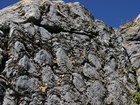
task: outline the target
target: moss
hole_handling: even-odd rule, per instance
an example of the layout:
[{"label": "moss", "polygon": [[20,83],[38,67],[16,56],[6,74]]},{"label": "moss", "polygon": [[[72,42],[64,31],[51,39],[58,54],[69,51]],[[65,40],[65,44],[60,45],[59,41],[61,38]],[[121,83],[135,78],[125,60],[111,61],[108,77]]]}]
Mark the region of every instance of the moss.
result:
[{"label": "moss", "polygon": [[136,91],[138,92],[135,92],[134,96],[133,100],[134,98],[134,105],[139,105],[140,103],[140,91]]}]

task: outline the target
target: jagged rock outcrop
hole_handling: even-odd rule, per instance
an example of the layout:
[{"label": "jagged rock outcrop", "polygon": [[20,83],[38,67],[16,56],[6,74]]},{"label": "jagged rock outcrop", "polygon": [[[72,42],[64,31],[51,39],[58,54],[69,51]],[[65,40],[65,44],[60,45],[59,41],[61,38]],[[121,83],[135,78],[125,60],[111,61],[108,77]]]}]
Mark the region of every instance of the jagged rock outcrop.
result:
[{"label": "jagged rock outcrop", "polygon": [[77,2],[73,3],[65,3],[60,0],[33,0],[29,2],[21,1],[0,11],[0,105],[134,105],[133,95],[140,86],[140,72],[139,29],[140,26],[137,18],[133,23],[122,26],[119,30],[108,26],[101,21],[94,18],[82,5]]}]

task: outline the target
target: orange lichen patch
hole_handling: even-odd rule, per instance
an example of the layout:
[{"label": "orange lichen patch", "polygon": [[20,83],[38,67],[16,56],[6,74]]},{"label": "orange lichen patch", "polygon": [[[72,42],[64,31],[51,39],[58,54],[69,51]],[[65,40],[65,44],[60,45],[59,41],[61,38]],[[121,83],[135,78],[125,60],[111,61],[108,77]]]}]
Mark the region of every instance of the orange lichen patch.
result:
[{"label": "orange lichen patch", "polygon": [[136,75],[139,76],[140,76],[140,68],[136,71]]},{"label": "orange lichen patch", "polygon": [[46,92],[47,87],[45,86],[40,86],[38,87],[41,92],[44,93]]},{"label": "orange lichen patch", "polygon": [[106,104],[110,105],[113,101],[112,97],[108,97],[106,100]]},{"label": "orange lichen patch", "polygon": [[57,84],[59,87],[64,79],[65,75],[61,75],[59,79],[58,79],[56,83],[57,83]]}]

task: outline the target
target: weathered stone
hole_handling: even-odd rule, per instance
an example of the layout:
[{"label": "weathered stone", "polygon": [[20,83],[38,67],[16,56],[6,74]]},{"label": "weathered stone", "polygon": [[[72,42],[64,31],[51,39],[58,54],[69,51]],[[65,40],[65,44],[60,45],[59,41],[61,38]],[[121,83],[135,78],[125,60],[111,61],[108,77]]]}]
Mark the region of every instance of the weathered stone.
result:
[{"label": "weathered stone", "polygon": [[137,80],[139,86],[140,88],[140,75],[139,77],[138,75]]},{"label": "weathered stone", "polygon": [[99,73],[97,72],[95,68],[90,66],[90,65],[86,63],[83,68],[83,74],[87,77],[91,78],[92,79],[99,79],[100,77]]},{"label": "weathered stone", "polygon": [[99,68],[101,68],[101,64],[98,58],[99,57],[97,57],[93,54],[90,53],[88,56],[89,61],[96,67]]},{"label": "weathered stone", "polygon": [[51,38],[52,34],[51,36],[51,33],[50,33],[45,29],[43,27],[39,27],[39,30],[41,35],[41,39],[44,41],[46,41]]},{"label": "weathered stone", "polygon": [[111,59],[109,63],[106,65],[105,64],[104,71],[105,71],[107,75],[112,74],[115,72],[117,65],[116,67],[116,63],[115,59]]},{"label": "weathered stone", "polygon": [[103,99],[105,95],[106,90],[105,89],[102,83],[98,81],[93,82],[95,83],[90,83],[88,89],[87,87],[87,92],[86,93],[88,97],[88,99],[90,102],[90,104],[101,105],[103,105],[104,104]]},{"label": "weathered stone", "polygon": [[37,56],[33,59],[41,65],[47,65],[45,64],[51,65],[52,63],[51,55],[46,51],[46,50],[42,49],[35,55]]},{"label": "weathered stone", "polygon": [[51,68],[52,67],[47,66],[45,67],[43,67],[42,72],[42,80],[43,82],[46,86],[51,87],[55,85],[58,78],[53,72]]},{"label": "weathered stone", "polygon": [[18,78],[17,79],[16,86],[16,90],[19,91],[24,91],[28,90],[30,86],[30,81],[29,83],[30,78],[29,77],[25,75],[26,76],[21,76]]},{"label": "weathered stone", "polygon": [[12,96],[14,92],[13,90],[7,89],[3,102],[3,104],[1,105],[15,105],[16,103],[14,99],[16,98],[13,96]]},{"label": "weathered stone", "polygon": [[24,52],[25,51],[25,47],[24,46],[21,42],[17,41],[16,40],[14,48],[17,53]]},{"label": "weathered stone", "polygon": [[[30,2],[26,3],[25,1],[23,9],[24,8],[26,12],[25,15],[26,18],[31,20],[32,19],[39,20],[41,16],[41,14],[39,8],[39,4],[38,6],[37,2]],[[35,5],[32,5],[33,4]]]},{"label": "weathered stone", "polygon": [[57,60],[57,64],[61,67],[65,69],[64,73],[65,72],[70,72],[66,70],[72,70],[73,65],[72,64],[72,63],[69,59],[65,52],[62,48],[58,48],[56,54],[57,59],[55,60]]},{"label": "weathered stone", "polygon": [[31,23],[28,23],[24,24],[24,26],[27,31],[30,35],[35,35],[36,31],[36,30],[33,24]]},{"label": "weathered stone", "polygon": [[25,56],[19,60],[19,65],[25,69],[25,70],[34,75],[37,75],[37,71],[34,65],[33,60],[32,61],[26,56]]},{"label": "weathered stone", "polygon": [[44,104],[47,105],[49,104],[50,105],[61,105],[61,101],[59,97],[55,95],[53,95],[48,98],[46,103]]},{"label": "weathered stone", "polygon": [[85,84],[83,80],[81,75],[76,73],[73,73],[73,83],[77,89],[81,92],[85,90]]},{"label": "weathered stone", "polygon": [[17,79],[16,86],[16,90],[20,92],[31,91],[38,91],[39,87],[40,83],[41,84],[37,78],[29,78],[29,77],[25,75],[26,76],[21,76]]},{"label": "weathered stone", "polygon": [[37,91],[39,87],[39,85],[42,83],[36,78],[32,78],[27,82],[29,82],[29,86],[30,90],[35,91]]},{"label": "weathered stone", "polygon": [[[124,102],[128,99],[123,99],[127,97],[123,97],[128,94],[126,93],[127,94],[122,94],[123,92],[122,85],[117,81],[112,81],[110,85],[108,85],[107,90],[108,88],[109,96],[108,98],[110,98],[112,102],[110,102],[110,103],[118,105],[123,103],[123,105],[127,105],[128,104],[128,100],[127,102]],[[118,93],[118,91],[119,91],[119,92]]]},{"label": "weathered stone", "polygon": [[14,67],[8,67],[10,68],[5,68],[2,73],[6,75],[6,77],[11,78],[9,77],[14,77],[18,75],[18,69]]},{"label": "weathered stone", "polygon": [[140,86],[140,42],[140,28],[139,15],[135,20],[124,25],[118,29],[108,26],[102,21],[95,19],[79,2],[71,3],[66,3],[61,0],[21,0],[21,1],[0,11],[0,105],[72,105],[134,105],[133,98],[135,92],[137,92]]},{"label": "weathered stone", "polygon": [[12,100],[5,96],[3,102],[3,104],[1,105],[14,105],[17,104],[13,101],[15,100]]}]

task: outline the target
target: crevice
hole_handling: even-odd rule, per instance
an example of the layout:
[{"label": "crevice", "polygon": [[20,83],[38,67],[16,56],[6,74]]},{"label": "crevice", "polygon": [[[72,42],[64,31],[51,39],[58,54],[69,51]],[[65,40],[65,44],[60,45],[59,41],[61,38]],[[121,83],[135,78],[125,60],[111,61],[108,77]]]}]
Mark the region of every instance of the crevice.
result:
[{"label": "crevice", "polygon": [[56,25],[55,26],[43,25],[38,25],[44,28],[52,34],[56,34],[62,32],[67,32],[72,34],[73,33],[81,35],[85,35],[91,37],[89,38],[93,38],[99,34],[94,32],[89,32],[81,31],[74,29],[67,30],[60,27]]},{"label": "crevice", "polygon": [[0,73],[3,71],[6,65],[6,61],[8,60],[8,54],[6,53],[7,54],[3,54],[3,58],[2,58],[0,66]]},{"label": "crevice", "polygon": [[0,105],[3,105],[3,101],[6,91],[6,90],[8,87],[8,83],[6,78],[2,75],[0,75]]},{"label": "crevice", "polygon": [[[4,105],[3,104],[4,95],[1,95],[0,93],[0,105]],[[3,91],[2,88],[0,91]]]},{"label": "crevice", "polygon": [[44,28],[52,34],[54,33],[55,34],[62,32],[75,33],[75,34],[86,35],[90,37],[91,38],[95,38],[93,37],[98,36],[98,32],[88,32],[82,31],[72,28],[69,30],[64,29],[61,27],[57,25],[56,26],[54,22],[53,24],[55,25],[51,26],[49,24],[45,24],[45,25],[40,24],[42,20],[42,18],[38,19],[40,20],[37,20],[30,18],[28,19],[24,22],[21,24],[29,23],[29,22],[33,23],[33,24]]},{"label": "crevice", "polygon": [[132,38],[127,40],[128,41],[140,41],[140,37],[130,37]]},{"label": "crevice", "polygon": [[60,27],[56,25],[52,26],[48,25],[38,25],[44,28],[52,34],[55,33],[59,33],[64,31],[63,28]]},{"label": "crevice", "polygon": [[75,33],[76,34],[89,36],[90,38],[94,38],[96,34],[97,35],[99,33],[93,33],[89,32],[81,31],[74,29],[70,29],[72,30],[63,30],[63,32]]}]

